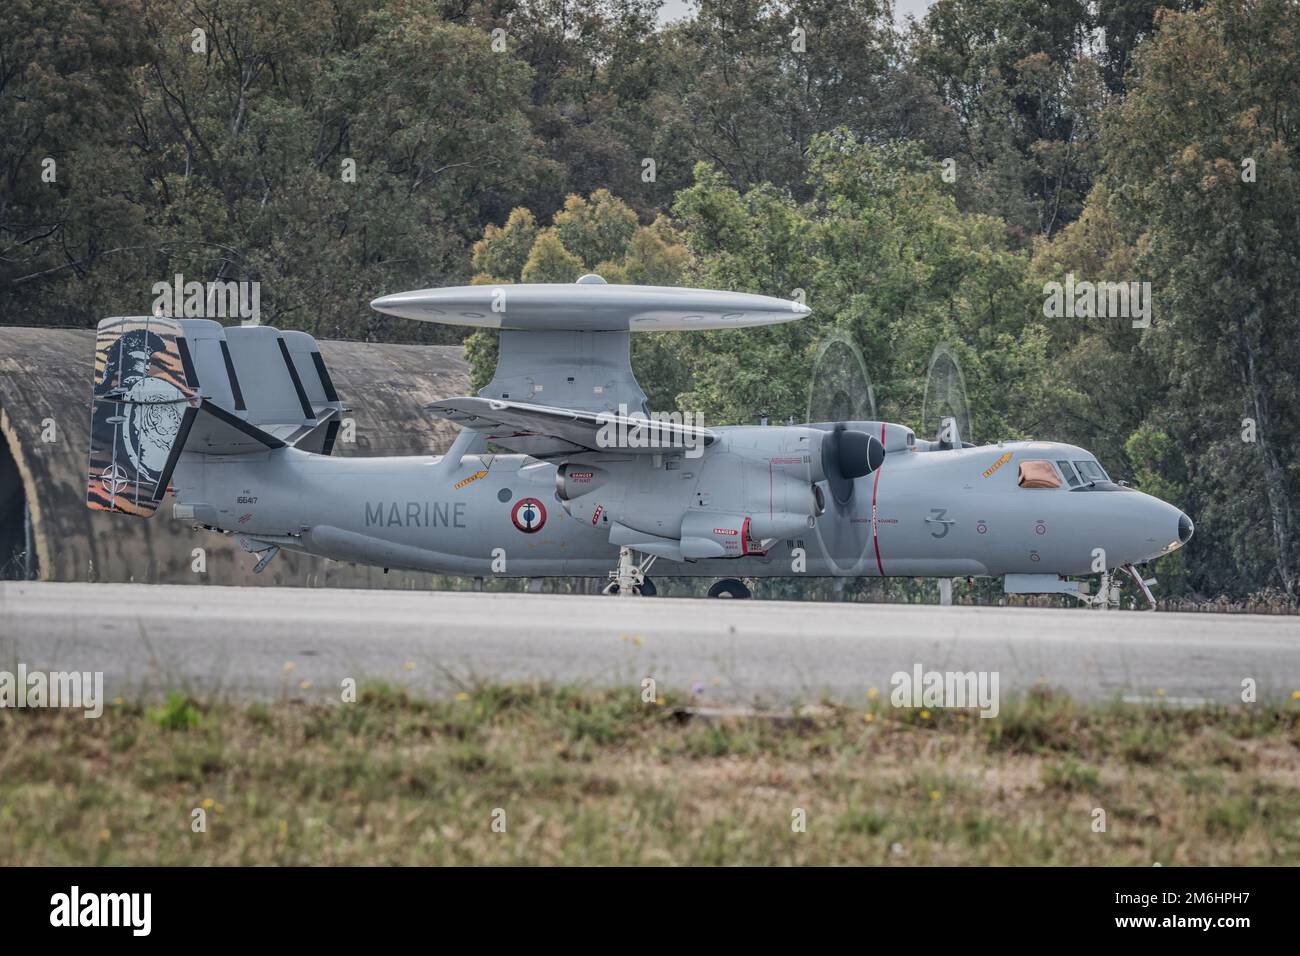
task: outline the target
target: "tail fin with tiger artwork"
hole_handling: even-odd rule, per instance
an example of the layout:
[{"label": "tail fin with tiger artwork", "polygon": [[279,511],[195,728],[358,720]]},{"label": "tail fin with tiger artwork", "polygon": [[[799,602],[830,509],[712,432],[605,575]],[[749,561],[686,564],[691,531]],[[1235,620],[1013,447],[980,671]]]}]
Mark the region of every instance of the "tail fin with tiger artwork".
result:
[{"label": "tail fin with tiger artwork", "polygon": [[88,508],[148,517],[154,513],[165,492],[197,404],[197,381],[191,382],[181,329],[177,320],[162,317],[110,318],[100,322],[97,334],[87,498]]},{"label": "tail fin with tiger artwork", "polygon": [[290,445],[319,454],[331,453],[342,408],[311,336],[264,327],[224,327],[210,320],[148,316],[104,319],[98,326],[87,493],[88,508],[149,518],[164,498],[181,455],[224,456],[263,453]]}]

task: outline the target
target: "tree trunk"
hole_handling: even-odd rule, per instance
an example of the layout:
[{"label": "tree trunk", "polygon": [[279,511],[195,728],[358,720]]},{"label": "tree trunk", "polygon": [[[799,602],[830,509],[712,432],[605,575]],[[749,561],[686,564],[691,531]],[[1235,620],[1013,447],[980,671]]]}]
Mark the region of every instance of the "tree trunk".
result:
[{"label": "tree trunk", "polygon": [[1292,553],[1292,516],[1285,469],[1273,445],[1272,421],[1267,397],[1256,379],[1255,360],[1255,349],[1252,342],[1246,346],[1246,385],[1255,414],[1257,439],[1263,456],[1266,495],[1270,513],[1272,532],[1276,554],[1275,565],[1284,591],[1289,599],[1295,596],[1294,578],[1291,559]]}]

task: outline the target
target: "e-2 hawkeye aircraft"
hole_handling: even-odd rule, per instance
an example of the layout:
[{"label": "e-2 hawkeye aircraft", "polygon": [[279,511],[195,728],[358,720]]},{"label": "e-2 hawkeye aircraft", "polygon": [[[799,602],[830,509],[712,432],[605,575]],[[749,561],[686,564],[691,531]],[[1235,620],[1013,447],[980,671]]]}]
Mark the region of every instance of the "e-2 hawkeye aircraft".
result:
[{"label": "e-2 hawkeye aircraft", "polygon": [[[1138,566],[1188,542],[1193,522],[1176,507],[1110,480],[1093,454],[1073,445],[1047,442],[963,443],[948,420],[937,441],[919,439],[908,426],[880,421],[819,421],[796,425],[714,426],[672,415],[653,415],[629,365],[631,332],[736,328],[796,320],[810,312],[803,304],[759,295],[677,288],[609,285],[595,275],[575,283],[458,287],[394,294],[371,303],[380,312],[411,319],[500,329],[495,377],[478,395],[434,402],[426,409],[463,427],[445,456],[332,457],[344,410],[313,338],[303,332],[156,316],[106,319],[99,324],[87,506],[147,518],[171,490],[175,517],[211,531],[234,535],[262,569],[282,548],[352,563],[470,576],[552,577],[609,576],[609,593],[654,594],[647,572],[716,578],[709,596],[748,597],[744,578],[795,576],[1005,576],[1008,592],[1067,593],[1097,607],[1118,603],[1110,572],[1125,568],[1155,606]],[[1094,597],[1075,577],[1101,573],[1102,587]]]}]

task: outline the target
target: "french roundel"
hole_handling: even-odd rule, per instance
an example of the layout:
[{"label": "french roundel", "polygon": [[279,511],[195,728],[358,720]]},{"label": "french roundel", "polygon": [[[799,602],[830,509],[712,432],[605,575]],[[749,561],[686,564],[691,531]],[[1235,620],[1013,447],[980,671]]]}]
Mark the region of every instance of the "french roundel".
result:
[{"label": "french roundel", "polygon": [[539,499],[529,497],[521,499],[515,504],[511,512],[511,519],[516,528],[522,532],[529,534],[539,532],[545,524],[547,515],[545,507]]}]

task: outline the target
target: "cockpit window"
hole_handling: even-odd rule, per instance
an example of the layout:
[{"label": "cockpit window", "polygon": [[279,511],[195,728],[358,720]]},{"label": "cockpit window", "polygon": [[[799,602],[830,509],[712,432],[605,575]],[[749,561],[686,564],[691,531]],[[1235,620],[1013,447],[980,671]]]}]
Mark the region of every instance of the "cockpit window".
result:
[{"label": "cockpit window", "polygon": [[1046,460],[1027,460],[1020,463],[1018,485],[1023,488],[1061,488],[1061,481],[1051,462]]},{"label": "cockpit window", "polygon": [[1058,460],[1056,463],[1062,474],[1071,488],[1078,486],[1081,482],[1069,461],[1065,460]]},{"label": "cockpit window", "polygon": [[1074,461],[1074,463],[1085,482],[1109,481],[1109,477],[1097,462],[1093,460]]}]

